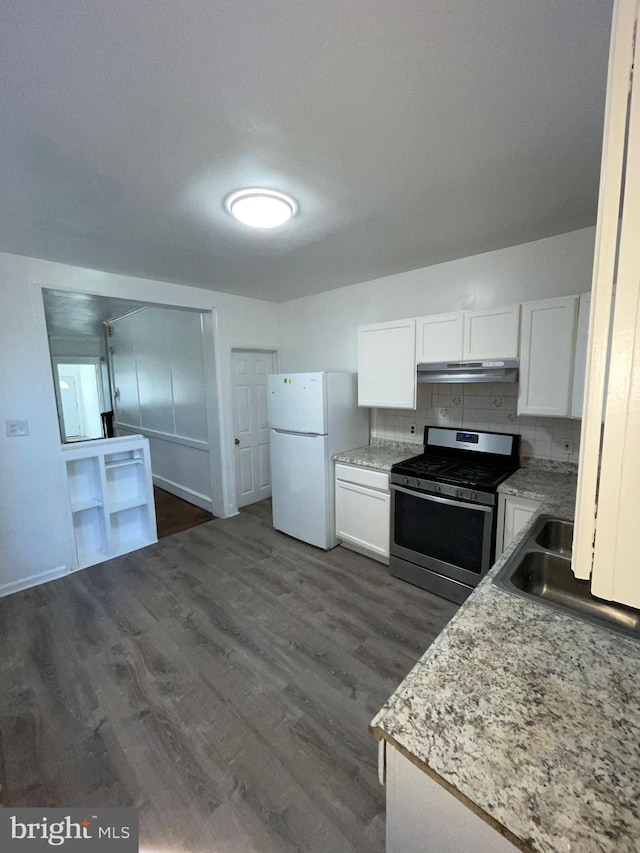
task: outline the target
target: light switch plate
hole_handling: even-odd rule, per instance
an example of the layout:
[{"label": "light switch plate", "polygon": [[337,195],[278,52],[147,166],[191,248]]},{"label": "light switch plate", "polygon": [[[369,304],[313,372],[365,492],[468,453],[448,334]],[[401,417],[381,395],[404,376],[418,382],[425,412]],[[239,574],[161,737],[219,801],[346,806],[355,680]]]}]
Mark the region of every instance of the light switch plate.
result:
[{"label": "light switch plate", "polygon": [[5,422],[6,428],[6,433],[7,437],[11,437],[28,436],[29,434],[28,420],[8,420]]}]

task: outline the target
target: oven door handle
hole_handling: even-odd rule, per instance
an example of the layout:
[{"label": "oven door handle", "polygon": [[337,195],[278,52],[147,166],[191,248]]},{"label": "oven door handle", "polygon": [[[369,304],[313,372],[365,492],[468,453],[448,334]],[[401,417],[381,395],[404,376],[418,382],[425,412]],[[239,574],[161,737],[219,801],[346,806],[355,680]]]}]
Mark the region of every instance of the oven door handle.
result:
[{"label": "oven door handle", "polygon": [[398,492],[417,498],[431,502],[477,510],[488,513],[492,511],[495,507],[469,503],[465,501],[451,499],[429,495],[400,487],[392,484],[391,489]]}]

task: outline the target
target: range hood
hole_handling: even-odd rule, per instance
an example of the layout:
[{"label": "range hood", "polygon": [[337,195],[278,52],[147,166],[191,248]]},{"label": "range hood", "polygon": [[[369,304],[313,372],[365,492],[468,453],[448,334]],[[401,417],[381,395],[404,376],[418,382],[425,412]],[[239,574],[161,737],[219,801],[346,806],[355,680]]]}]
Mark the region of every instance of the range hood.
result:
[{"label": "range hood", "polygon": [[421,363],[417,364],[417,383],[435,383],[439,384],[450,383],[513,382],[517,381],[519,363],[517,359],[455,362]]}]

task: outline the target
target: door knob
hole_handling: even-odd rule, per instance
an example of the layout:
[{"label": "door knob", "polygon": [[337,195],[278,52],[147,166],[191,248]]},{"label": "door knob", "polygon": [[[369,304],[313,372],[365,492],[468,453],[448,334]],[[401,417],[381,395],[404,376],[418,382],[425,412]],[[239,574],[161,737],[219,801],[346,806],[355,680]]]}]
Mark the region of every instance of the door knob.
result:
[{"label": "door knob", "polygon": [[237,438],[235,438],[234,442],[237,447],[240,443],[240,440]]}]

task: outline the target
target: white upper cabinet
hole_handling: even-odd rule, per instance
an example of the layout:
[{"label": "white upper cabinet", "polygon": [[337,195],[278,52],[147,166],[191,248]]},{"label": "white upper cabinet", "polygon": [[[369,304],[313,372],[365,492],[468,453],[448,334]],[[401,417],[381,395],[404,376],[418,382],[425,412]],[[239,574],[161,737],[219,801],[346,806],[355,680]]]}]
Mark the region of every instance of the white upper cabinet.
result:
[{"label": "white upper cabinet", "polygon": [[518,414],[554,417],[568,417],[571,412],[573,371],[578,302],[578,295],[523,303],[522,308],[520,371],[520,378],[518,402]]},{"label": "white upper cabinet", "polygon": [[472,360],[507,359],[518,359],[520,305],[514,305],[505,307],[435,315],[418,318],[416,322],[416,362],[421,363],[455,362]]},{"label": "white upper cabinet", "polygon": [[477,310],[464,312],[463,360],[517,359],[519,352],[519,330],[520,308],[519,304],[500,308],[485,310]]},{"label": "white upper cabinet", "polygon": [[416,366],[416,320],[408,319],[358,327],[358,405],[385,408],[398,408],[415,409],[417,381]]},{"label": "white upper cabinet", "polygon": [[433,363],[449,361],[462,361],[463,355],[464,316],[462,311],[456,313],[435,315],[418,318],[416,322],[416,362]]}]

